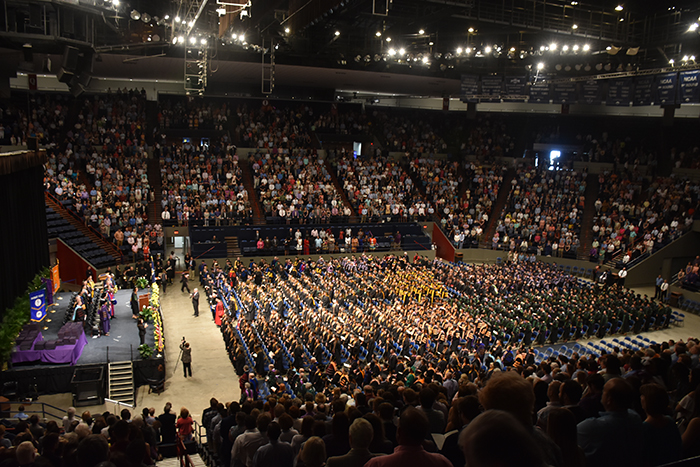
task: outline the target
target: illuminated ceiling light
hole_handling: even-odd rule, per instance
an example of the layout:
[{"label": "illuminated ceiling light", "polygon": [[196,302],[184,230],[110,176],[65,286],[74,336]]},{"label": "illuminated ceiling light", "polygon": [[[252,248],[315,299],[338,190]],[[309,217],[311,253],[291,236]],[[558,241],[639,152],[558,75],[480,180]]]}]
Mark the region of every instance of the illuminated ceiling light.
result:
[{"label": "illuminated ceiling light", "polygon": [[238,38],[241,42],[245,42],[245,36],[244,34],[240,34]]},{"label": "illuminated ceiling light", "polygon": [[619,21],[620,22],[624,22],[624,18],[620,18]]},{"label": "illuminated ceiling light", "polygon": [[695,23],[691,24],[688,30],[688,32],[695,32],[698,28],[699,24],[698,23]]},{"label": "illuminated ceiling light", "polygon": [[196,43],[196,39],[193,35],[191,38],[190,36],[190,42],[191,44],[195,44]]},{"label": "illuminated ceiling light", "polygon": [[571,5],[573,6],[577,6],[578,5],[578,1],[571,1]]},{"label": "illuminated ceiling light", "polygon": [[391,42],[392,38],[391,40],[391,37],[387,37],[386,40],[386,42]]},{"label": "illuminated ceiling light", "polygon": [[234,33],[233,35],[232,33],[232,39],[235,40],[238,38],[238,35]]},{"label": "illuminated ceiling light", "polygon": [[578,30],[578,26],[577,24],[573,24],[572,27],[572,29],[576,30],[577,28]]},{"label": "illuminated ceiling light", "polygon": [[689,58],[688,55],[685,55],[682,59],[683,62],[688,61]]},{"label": "illuminated ceiling light", "polygon": [[461,54],[463,51],[464,50],[460,47],[459,46],[456,50],[457,55],[458,54]]},{"label": "illuminated ceiling light", "polygon": [[170,16],[166,14],[164,17],[165,20],[169,20],[170,18]]},{"label": "illuminated ceiling light", "polygon": [[690,61],[695,61],[695,58],[697,58],[693,55],[692,55],[689,57]]},{"label": "illuminated ceiling light", "polygon": [[508,50],[511,52],[515,52],[516,48],[515,50],[515,47],[512,47]]},{"label": "illuminated ceiling light", "polygon": [[420,36],[421,35],[425,34],[425,30],[424,29],[420,29],[419,32]]},{"label": "illuminated ceiling light", "polygon": [[467,53],[465,54],[470,54],[472,52],[472,48],[468,47],[467,47],[465,51]]},{"label": "illuminated ceiling light", "polygon": [[588,51],[590,50],[590,46],[587,44],[586,43],[583,47],[583,51],[587,52]]},{"label": "illuminated ceiling light", "polygon": [[422,59],[422,62],[425,64],[427,64],[429,60],[430,59],[426,56],[425,55]]},{"label": "illuminated ceiling light", "polygon": [[395,56],[396,54],[396,50],[392,48],[388,50],[388,52],[390,56]]},{"label": "illuminated ceiling light", "polygon": [[341,31],[336,30],[334,34],[337,38],[338,35],[339,37],[341,33],[339,32]]},{"label": "illuminated ceiling light", "polygon": [[287,27],[286,29],[285,27],[285,33],[288,34],[289,34],[291,30],[289,30],[291,29]]},{"label": "illuminated ceiling light", "polygon": [[130,18],[135,21],[138,21],[141,17],[141,13],[136,10],[132,10],[130,14]]},{"label": "illuminated ceiling light", "polygon": [[176,22],[178,22],[178,24],[181,20],[182,19],[178,16],[176,16],[175,21]]},{"label": "illuminated ceiling light", "polygon": [[674,59],[670,59],[669,62],[670,65],[673,65],[675,63]]},{"label": "illuminated ceiling light", "polygon": [[201,44],[204,45],[208,44],[207,43],[207,40],[204,38],[201,39]]},{"label": "illuminated ceiling light", "polygon": [[552,43],[551,45],[550,43],[550,50],[554,51],[555,49],[556,51],[557,45],[556,43]]},{"label": "illuminated ceiling light", "polygon": [[225,8],[221,7],[223,8],[220,8],[216,9],[217,14],[220,16],[222,16],[226,15],[227,12]]},{"label": "illuminated ceiling light", "polygon": [[469,33],[474,33],[475,31],[476,30],[472,27],[471,26],[468,30]]},{"label": "illuminated ceiling light", "polygon": [[573,47],[573,51],[577,51],[579,50],[579,46],[578,45],[574,45]]},{"label": "illuminated ceiling light", "polygon": [[543,62],[539,62],[537,65],[537,69],[540,70],[542,70],[544,67],[545,66]]},{"label": "illuminated ceiling light", "polygon": [[178,43],[182,43],[184,42],[184,38],[183,36],[179,36],[177,39]]},{"label": "illuminated ceiling light", "polygon": [[485,53],[487,54],[491,53],[492,49],[490,46],[486,46],[484,50]]},{"label": "illuminated ceiling light", "polygon": [[375,34],[376,37],[381,37],[382,33],[379,31],[378,30]]},{"label": "illuminated ceiling light", "polygon": [[398,52],[399,52],[399,55],[404,55],[406,52],[404,48],[400,48]]},{"label": "illuminated ceiling light", "polygon": [[545,46],[543,45],[542,47],[541,45],[539,49],[542,53],[545,49]]},{"label": "illuminated ceiling light", "polygon": [[173,37],[172,41],[174,46],[176,43],[177,45],[178,39],[177,37]]},{"label": "illuminated ceiling light", "polygon": [[569,48],[568,45],[564,45],[562,48],[563,51],[566,52],[570,49]]},{"label": "illuminated ceiling light", "polygon": [[141,17],[141,20],[145,23],[150,23],[151,19],[151,17],[148,13],[144,13]]},{"label": "illuminated ceiling light", "polygon": [[189,27],[193,27],[194,25],[194,21],[190,21],[188,24]]},{"label": "illuminated ceiling light", "polygon": [[429,43],[429,46],[433,46],[434,44],[433,40],[432,42],[431,40]]},{"label": "illuminated ceiling light", "polygon": [[623,7],[622,5],[618,5],[615,7],[615,11],[619,11],[617,12],[623,11]]}]

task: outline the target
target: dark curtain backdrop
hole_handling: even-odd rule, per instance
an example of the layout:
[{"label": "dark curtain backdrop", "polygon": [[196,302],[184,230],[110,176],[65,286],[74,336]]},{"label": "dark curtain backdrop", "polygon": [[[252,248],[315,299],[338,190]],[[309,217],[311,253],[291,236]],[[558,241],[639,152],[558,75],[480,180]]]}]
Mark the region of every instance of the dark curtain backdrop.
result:
[{"label": "dark curtain backdrop", "polygon": [[0,175],[0,319],[4,316],[7,308],[12,305],[16,297],[24,293],[30,280],[44,267],[49,265],[48,233],[46,221],[43,182],[43,167],[38,165],[31,168],[26,168],[12,173]]}]

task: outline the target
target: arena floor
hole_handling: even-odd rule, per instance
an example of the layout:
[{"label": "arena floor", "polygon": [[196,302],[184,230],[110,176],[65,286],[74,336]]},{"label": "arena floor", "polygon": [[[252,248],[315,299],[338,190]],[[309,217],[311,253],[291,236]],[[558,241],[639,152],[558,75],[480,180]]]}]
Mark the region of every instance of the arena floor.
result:
[{"label": "arena floor", "polygon": [[[200,315],[196,319],[193,315],[193,309],[187,293],[181,292],[179,287],[171,286],[162,297],[162,302],[165,332],[168,339],[166,350],[166,391],[161,394],[148,394],[148,386],[142,386],[137,393],[136,401],[138,413],[144,407],[155,407],[157,414],[162,413],[162,409],[166,402],[171,402],[175,408],[184,406],[188,408],[196,420],[200,420],[202,411],[209,406],[210,397],[214,397],[221,401],[239,400],[240,396],[238,381],[225,349],[222,337],[205,305],[204,298],[200,302]],[[642,334],[652,340],[659,342],[671,339],[677,340],[700,335],[700,316],[685,312],[685,327],[672,326],[666,329]],[[193,377],[183,378],[182,364],[177,361],[179,354],[179,342],[184,336],[192,347],[192,365]],[[58,407],[69,407],[71,403],[71,394],[57,394],[39,397],[39,402],[45,402]],[[107,405],[83,408],[97,414],[106,410],[115,411],[114,407]],[[654,295],[654,287],[634,289],[637,293]],[[198,279],[193,278],[190,282],[191,291],[198,283]],[[596,342],[601,339],[579,340],[579,343]]]}]

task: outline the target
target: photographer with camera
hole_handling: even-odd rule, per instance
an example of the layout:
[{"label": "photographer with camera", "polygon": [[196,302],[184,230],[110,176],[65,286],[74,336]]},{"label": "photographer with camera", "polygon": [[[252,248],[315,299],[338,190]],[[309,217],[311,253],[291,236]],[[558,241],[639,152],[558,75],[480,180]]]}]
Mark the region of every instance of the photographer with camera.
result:
[{"label": "photographer with camera", "polygon": [[193,292],[190,294],[190,298],[192,301],[193,306],[194,310],[194,316],[198,318],[199,312],[199,295],[198,288],[195,288]]},{"label": "photographer with camera", "polygon": [[187,292],[190,293],[189,284],[188,286],[189,278],[189,271],[185,270],[182,274],[181,281],[182,285],[181,290],[181,292],[184,292],[184,289],[187,289]]},{"label": "photographer with camera", "polygon": [[186,378],[188,375],[192,378],[191,361],[192,361],[191,356],[191,351],[190,344],[186,341],[184,335],[180,346],[181,352],[181,356],[180,358],[183,364],[184,377]]}]

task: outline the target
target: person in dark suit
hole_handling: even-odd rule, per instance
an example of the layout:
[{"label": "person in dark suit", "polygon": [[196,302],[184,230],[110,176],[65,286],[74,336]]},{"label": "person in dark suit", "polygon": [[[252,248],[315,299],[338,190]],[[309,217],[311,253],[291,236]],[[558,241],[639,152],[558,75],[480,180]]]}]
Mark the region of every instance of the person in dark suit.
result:
[{"label": "person in dark suit", "polygon": [[192,373],[191,364],[192,361],[191,356],[191,349],[189,343],[183,338],[180,348],[182,351],[181,356],[181,360],[183,364],[184,377],[186,378],[189,372],[189,376],[192,377]]},{"label": "person in dark suit", "polygon": [[349,429],[349,441],[351,449],[347,454],[340,456],[330,457],[327,462],[326,467],[359,467],[363,466],[371,459],[378,456],[378,454],[374,454],[369,451],[369,446],[371,443],[374,435],[374,431],[370,422],[363,418],[357,418],[352,424]]},{"label": "person in dark suit", "polygon": [[198,318],[199,312],[199,295],[198,288],[195,288],[193,292],[189,295],[192,301],[194,312],[194,316]]},{"label": "person in dark suit", "polygon": [[160,432],[162,444],[174,444],[176,441],[176,415],[171,412],[172,404],[168,401],[164,408],[164,413],[157,418],[161,425]]},{"label": "person in dark suit", "polygon": [[144,322],[143,318],[142,317],[138,317],[137,325],[139,334],[140,344],[140,345],[144,345],[145,343],[146,329],[148,326],[148,324]]},{"label": "person in dark suit", "polygon": [[130,305],[132,312],[132,318],[134,319],[138,319],[139,312],[138,289],[137,287],[134,287],[132,293],[130,301]]}]

